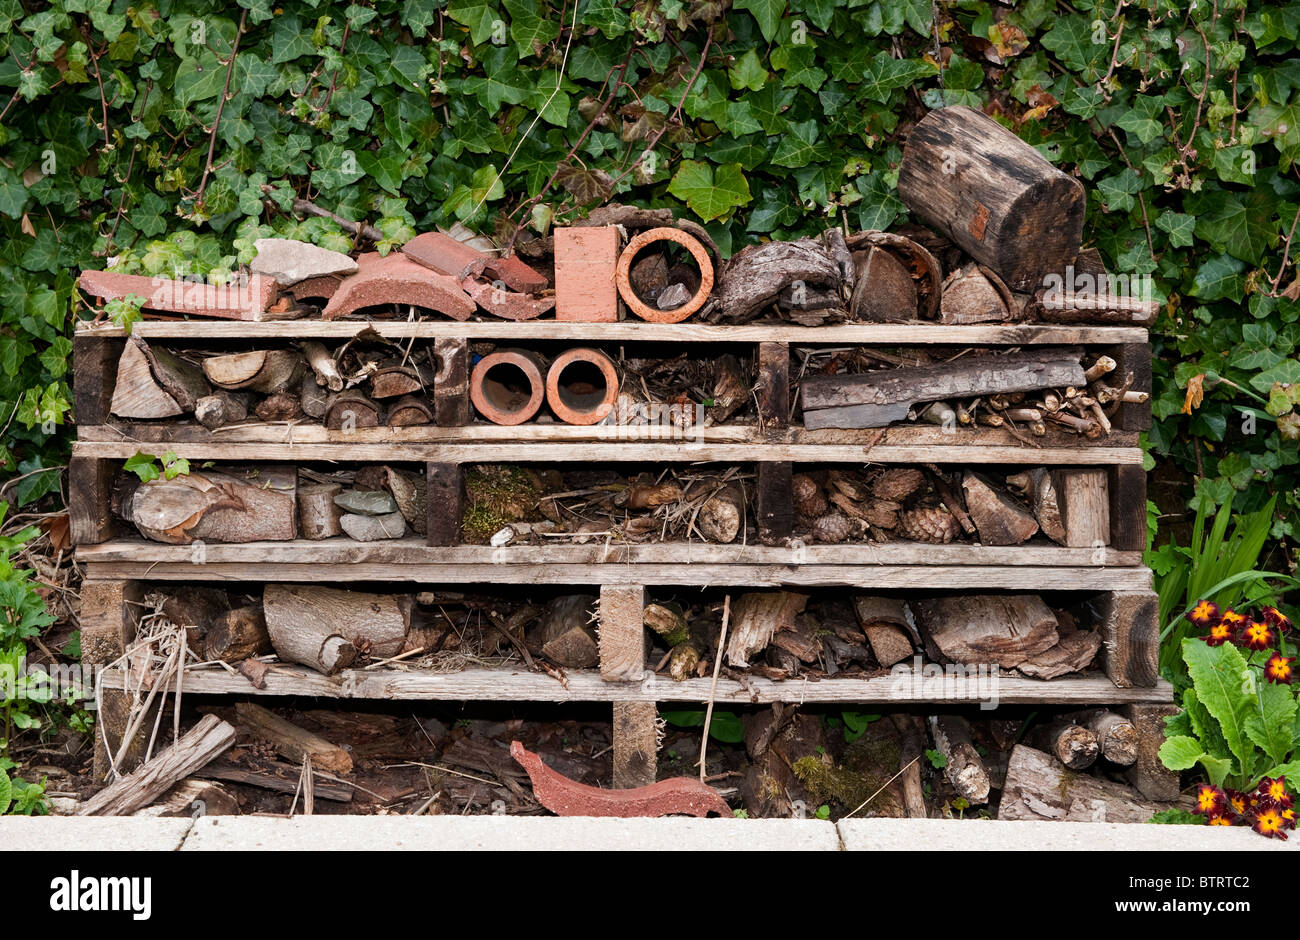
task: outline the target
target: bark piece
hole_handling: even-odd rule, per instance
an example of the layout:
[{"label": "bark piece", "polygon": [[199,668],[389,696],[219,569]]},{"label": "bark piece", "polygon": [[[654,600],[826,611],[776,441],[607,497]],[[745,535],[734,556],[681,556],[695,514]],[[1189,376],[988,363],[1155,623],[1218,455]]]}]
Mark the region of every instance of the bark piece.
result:
[{"label": "bark piece", "polygon": [[963,488],[967,510],[975,526],[981,543],[987,545],[1018,545],[1032,537],[1038,530],[1038,524],[1033,514],[1016,503],[1005,493],[995,488],[977,474],[967,471],[963,477]]},{"label": "bark piece", "polygon": [[118,362],[116,380],[110,406],[111,413],[120,417],[149,419],[171,417],[183,413],[183,409],[173,396],[166,391],[154,376],[148,360],[139,341],[133,339],[126,342]]},{"label": "bark piece", "polygon": [[[1166,807],[1144,800],[1128,787],[1070,771],[1048,754],[1025,745],[1019,745],[1011,752],[997,818],[1008,820],[1065,821],[1120,823],[1147,823],[1154,813]],[[1169,799],[1177,798],[1176,790]]]},{"label": "bark piece", "polygon": [[911,320],[917,317],[917,290],[910,274],[901,262],[885,249],[874,246],[855,254],[856,278],[850,309],[855,319],[882,322]]},{"label": "bark piece", "polygon": [[936,659],[946,662],[969,664],[996,664],[1005,669],[1014,668],[1055,645],[1058,641],[1057,618],[1037,595],[972,595],[915,600],[911,605]]},{"label": "bark piece", "polygon": [[871,596],[855,596],[853,600],[854,611],[870,645],[876,660],[881,667],[887,668],[913,655],[914,649],[909,633],[906,603],[902,599]]},{"label": "bark piece", "polygon": [[282,660],[306,665],[328,676],[353,664],[361,653],[366,651],[377,660],[400,653],[409,627],[412,599],[405,595],[381,595],[334,589],[313,585],[267,584],[263,594],[263,605],[268,631],[277,654]]},{"label": "bark piece", "polygon": [[936,747],[947,759],[944,769],[945,778],[963,798],[973,805],[987,804],[991,784],[988,771],[971,738],[969,725],[964,718],[951,715],[930,716],[930,725]]},{"label": "bark piece", "polygon": [[157,818],[190,818],[196,815],[209,816],[228,816],[239,815],[239,804],[234,794],[220,784],[194,778],[190,778],[179,782],[152,804],[131,814],[136,817]]},{"label": "bark piece", "polygon": [[316,484],[298,487],[297,495],[299,514],[299,529],[301,537],[310,540],[319,540],[342,534],[340,523],[341,512],[334,499],[342,492],[341,484]]},{"label": "bark piece", "polygon": [[775,241],[747,246],[732,256],[720,272],[713,296],[705,310],[705,319],[739,322],[751,319],[773,303],[781,292],[797,281],[803,282],[806,289],[839,288],[841,273],[835,260],[820,242],[809,238],[802,238],[794,241]]},{"label": "bark piece", "polygon": [[427,483],[423,476],[390,468],[388,474],[388,486],[399,511],[406,522],[417,535],[427,535],[428,510],[427,499]]},{"label": "bark piece", "polygon": [[899,170],[898,189],[900,198],[919,218],[947,236],[978,261],[989,266],[1015,290],[1032,290],[1042,286],[1043,277],[1051,272],[1061,276],[1080,252],[1085,202],[1082,184],[1054,167],[1036,149],[981,112],[961,105],[930,111],[909,133]]},{"label": "bark piece", "polygon": [[79,808],[77,816],[112,816],[129,815],[153,802],[180,780],[191,775],[230,748],[236,740],[236,728],[212,715],[206,715],[175,744],[167,748],[129,774],[95,794]]},{"label": "bark piece", "polygon": [[712,393],[713,405],[707,411],[707,416],[716,424],[724,422],[738,410],[746,405],[750,399],[751,385],[735,356],[730,354],[724,354],[716,360]]},{"label": "bark piece", "polygon": [[593,610],[598,604],[598,597],[580,594],[557,597],[549,603],[541,619],[537,634],[537,642],[543,654],[555,664],[568,668],[586,668],[597,665],[600,659],[599,645],[593,625]]},{"label": "bark piece", "polygon": [[789,592],[757,592],[740,595],[732,605],[729,639],[726,654],[728,663],[735,668],[748,668],[751,655],[767,647],[775,633],[782,629],[794,629],[795,616],[803,612],[808,600],[808,595]]},{"label": "bark piece", "polygon": [[1096,631],[1067,630],[1063,627],[1059,630],[1060,638],[1056,644],[1044,652],[1022,662],[1016,669],[1030,678],[1048,680],[1085,669],[1094,660],[1101,645],[1101,633]]},{"label": "bark piece", "polygon": [[1053,474],[1044,468],[1037,468],[1007,477],[1007,483],[1018,491],[1027,499],[1042,532],[1057,544],[1066,544],[1066,536]]},{"label": "bark piece", "polygon": [[529,751],[517,740],[511,743],[511,755],[528,773],[537,799],[545,807],[560,816],[639,817],[655,817],[667,815],[686,815],[704,817],[714,812],[721,816],[729,816],[732,811],[716,791],[697,780],[678,777],[632,789],[607,790],[576,783],[546,766],[539,755]]},{"label": "bark piece", "polygon": [[353,772],[353,762],[346,750],[294,724],[259,705],[240,701],[236,706],[236,714],[241,727],[257,739],[268,741],[283,758],[300,764],[309,756],[313,768],[344,776]]},{"label": "bark piece", "polygon": [[212,618],[206,631],[205,650],[207,659],[235,663],[273,651],[261,606],[251,605],[230,610]]},{"label": "bark piece", "polygon": [[141,339],[133,336],[127,342],[137,344],[149,362],[152,373],[160,385],[177,403],[184,412],[194,412],[197,400],[210,393],[211,389],[200,367],[176,356],[163,347],[151,347]]}]

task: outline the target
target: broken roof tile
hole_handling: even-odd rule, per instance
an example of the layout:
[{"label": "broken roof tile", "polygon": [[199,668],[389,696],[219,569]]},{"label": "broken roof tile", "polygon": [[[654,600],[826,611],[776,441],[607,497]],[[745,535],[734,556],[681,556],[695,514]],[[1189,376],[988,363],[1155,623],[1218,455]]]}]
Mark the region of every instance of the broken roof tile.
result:
[{"label": "broken roof tile", "polygon": [[555,305],[554,297],[536,298],[529,295],[499,288],[492,282],[477,277],[467,277],[460,280],[460,285],[484,310],[498,317],[515,321],[534,319],[553,309]]},{"label": "broken roof tile", "polygon": [[460,279],[468,277],[483,276],[490,280],[499,280],[512,290],[533,294],[548,287],[547,279],[516,256],[501,257],[486,253],[441,232],[426,232],[403,244],[402,251],[416,261],[434,270]]},{"label": "broken roof tile", "polygon": [[368,252],[358,258],[358,271],[341,283],[322,312],[323,319],[330,320],[346,316],[364,307],[386,304],[410,304],[435,310],[462,321],[468,319],[477,309],[475,303],[459,286],[456,279],[436,272],[413,261],[400,252],[392,252],[386,256]]},{"label": "broken roof tile", "polygon": [[230,284],[219,285],[200,280],[177,280],[107,271],[83,271],[80,277],[79,285],[86,294],[108,301],[133,295],[145,298],[143,307],[151,310],[190,315],[253,321],[267,319],[267,310],[276,298],[277,287],[273,278],[255,274],[250,277],[236,277]]}]

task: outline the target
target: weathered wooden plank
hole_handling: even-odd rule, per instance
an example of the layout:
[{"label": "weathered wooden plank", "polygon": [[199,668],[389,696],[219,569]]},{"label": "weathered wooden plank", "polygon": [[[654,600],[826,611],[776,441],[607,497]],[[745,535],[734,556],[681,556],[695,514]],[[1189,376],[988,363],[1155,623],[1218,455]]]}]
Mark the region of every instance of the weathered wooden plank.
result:
[{"label": "weathered wooden plank", "polygon": [[98,425],[110,420],[110,407],[117,376],[117,364],[125,344],[124,339],[79,333],[74,336],[73,361],[74,420],[80,425]]},{"label": "weathered wooden plank", "polygon": [[461,525],[464,507],[463,475],[461,465],[454,463],[429,462],[426,469],[427,545],[432,546],[457,546],[461,541]]},{"label": "weathered wooden plank", "polygon": [[1148,539],[1146,486],[1147,474],[1142,466],[1125,463],[1111,467],[1108,485],[1110,505],[1110,545],[1115,549],[1125,551],[1145,551]]},{"label": "weathered wooden plank", "polygon": [[1148,590],[1134,591],[1114,590],[1098,596],[1089,604],[1103,633],[1101,664],[1108,677],[1117,685],[1123,687],[1152,687],[1158,682],[1159,619],[1157,594]]},{"label": "weathered wooden plank", "polygon": [[[329,678],[302,667],[275,665],[266,675],[266,689],[255,689],[242,677],[218,669],[190,670],[185,676],[186,695],[308,696],[345,699],[662,702],[703,702],[708,700],[711,678],[692,678],[681,682],[653,676],[639,683],[608,683],[594,670],[571,670],[565,677],[567,687],[546,673],[507,668],[477,668],[455,673],[438,673],[414,669],[346,671]],[[915,674],[905,662],[891,675],[867,679],[775,680],[753,677],[744,682],[719,678],[715,701],[731,703],[789,702],[928,703],[990,703],[994,697],[999,704],[1097,705],[1127,703],[1169,703],[1172,699],[1172,686],[1164,682],[1149,689],[1120,689],[1103,676],[1044,681],[991,675],[968,676]],[[121,688],[121,674],[115,671],[104,675],[105,688]]]},{"label": "weathered wooden plank", "polygon": [[[618,565],[648,563],[694,565],[779,565],[797,562],[806,565],[967,565],[1057,567],[1131,567],[1141,565],[1141,552],[1036,544],[997,546],[958,544],[934,545],[900,540],[876,544],[815,544],[802,547],[796,559],[790,547],[682,542],[511,545],[497,548],[485,545],[427,546],[421,538],[409,537],[375,542],[362,542],[344,537],[316,541],[254,542],[237,545],[207,544],[206,563],[245,562],[252,553],[266,564],[365,563],[444,565],[501,565],[505,571],[517,564]],[[129,561],[145,563],[184,563],[191,560],[192,549],[131,538],[85,546],[78,551],[78,560],[90,563]]]},{"label": "weathered wooden plank", "polygon": [[607,585],[601,585],[599,605],[599,643],[601,676],[607,681],[640,681],[645,670],[647,636],[643,621],[643,612],[646,601],[646,591],[642,585]]},{"label": "weathered wooden plank", "polygon": [[[617,322],[562,322],[549,319],[517,322],[495,322],[303,320],[256,322],[214,322],[145,320],[134,324],[134,334],[147,339],[161,338],[208,339],[350,338],[367,327],[389,338],[536,339],[590,341],[705,342],[832,344],[918,344],[987,345],[1147,343],[1148,331],[1142,327],[1040,324],[943,326],[926,320],[883,324],[860,323],[812,327],[771,324],[722,325],[698,323],[660,324],[630,320]],[[78,325],[78,333],[100,337],[123,337],[127,333],[119,327]]]},{"label": "weathered wooden plank", "polygon": [[469,391],[469,377],[470,369],[468,343],[463,337],[440,337],[434,338],[433,351],[437,364],[433,392],[436,424],[444,430],[451,428],[459,428],[469,424],[471,419]]},{"label": "weathered wooden plank", "polygon": [[[135,617],[131,605],[140,603],[144,587],[140,581],[86,579],[82,584],[80,620],[83,666],[93,668],[105,666],[120,658],[135,636]],[[110,770],[110,753],[117,754],[129,720],[130,700],[124,692],[106,687],[100,691],[94,738],[94,780],[103,781]],[[122,758],[118,765],[119,771],[128,772],[143,759],[146,741],[137,737],[137,742]]]},{"label": "weathered wooden plank", "polygon": [[[1177,713],[1179,709],[1170,702],[1171,692],[1165,700],[1152,704],[1129,703],[1120,712],[1133,723],[1138,733],[1138,750],[1136,762],[1124,772],[1127,778],[1147,799],[1168,800],[1177,799],[1180,793],[1180,773],[1166,769],[1159,756],[1159,749],[1165,738],[1165,719]],[[1166,684],[1161,680],[1160,688]]]},{"label": "weathered wooden plank", "polygon": [[647,786],[656,781],[658,735],[656,725],[659,711],[655,702],[614,702],[612,707],[613,719],[612,735],[613,753],[613,786],[619,790]]},{"label": "weathered wooden plank", "polygon": [[783,565],[594,564],[588,565],[520,564],[507,568],[499,565],[393,565],[385,562],[323,563],[280,563],[272,565],[259,561],[216,563],[209,560],[205,564],[121,562],[88,564],[88,575],[101,578],[148,578],[153,580],[334,582],[355,581],[382,581],[469,584],[538,584],[573,585],[634,584],[701,586],[728,583],[765,587],[852,587],[882,589],[958,589],[1023,590],[1030,584],[1036,589],[1061,591],[1144,590],[1151,587],[1151,573],[1145,568],[1116,569],[1067,567],[1039,568],[1016,566],[932,566],[810,565],[794,562]]},{"label": "weathered wooden plank", "polygon": [[100,543],[117,537],[125,531],[125,526],[113,514],[111,508],[112,490],[117,471],[112,461],[85,457],[72,457],[69,462],[68,477],[70,534],[73,545],[88,545]]},{"label": "weathered wooden plank", "polygon": [[[922,463],[973,463],[1099,465],[1142,464],[1142,451],[1123,439],[1104,446],[1034,447],[1017,442],[974,443],[989,439],[964,430],[960,436],[947,435],[944,443],[925,443],[931,428],[902,428],[905,433],[889,437],[889,431],[879,444],[764,444],[699,442],[688,439],[665,443],[633,441],[621,442],[532,443],[525,440],[485,444],[245,443],[176,443],[168,447],[179,456],[192,460],[256,461],[269,460],[431,461],[441,463],[544,462],[598,462],[621,461],[673,462],[726,461]],[[140,449],[139,442],[78,442],[74,443],[74,455],[127,459]],[[971,443],[952,443],[965,439],[969,432]]]},{"label": "weathered wooden plank", "polygon": [[759,540],[766,545],[777,545],[790,537],[793,529],[793,512],[792,489],[793,465],[788,462],[765,462],[758,463],[755,502]]},{"label": "weathered wooden plank", "polygon": [[786,428],[789,424],[790,396],[790,357],[788,343],[760,342],[757,351],[757,387],[755,392],[760,423],[764,429]]}]

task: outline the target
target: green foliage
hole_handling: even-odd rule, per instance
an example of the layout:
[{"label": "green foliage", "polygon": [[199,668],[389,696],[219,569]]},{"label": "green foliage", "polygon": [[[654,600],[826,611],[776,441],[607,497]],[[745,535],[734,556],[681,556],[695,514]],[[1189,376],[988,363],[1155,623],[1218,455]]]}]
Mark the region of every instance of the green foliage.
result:
[{"label": "green foliage", "polygon": [[168,451],[159,458],[149,454],[138,452],[124,462],[123,466],[126,471],[135,473],[143,483],[162,477],[169,480],[179,475],[187,475],[190,471],[188,460],[177,456],[174,452]]},{"label": "green foliage", "polygon": [[[1300,745],[1300,730],[1297,726],[1298,702],[1292,685],[1265,681],[1263,665],[1273,651],[1245,652],[1230,642],[1215,647],[1198,638],[1186,638],[1181,645],[1191,684],[1181,695],[1182,712],[1167,720],[1166,738],[1160,749],[1161,760],[1170,770],[1187,771],[1198,765],[1212,785],[1247,791],[1263,776],[1274,777],[1292,772]],[[1280,641],[1280,652],[1295,652]]]},{"label": "green foliage", "polygon": [[1203,818],[1183,809],[1173,808],[1156,812],[1148,822],[1150,824],[1183,825],[1204,825],[1205,821]]},{"label": "green foliage", "polygon": [[925,756],[934,769],[944,769],[947,764],[947,758],[943,753],[936,749],[925,749]]},{"label": "green foliage", "polygon": [[[709,727],[710,737],[724,743],[740,743],[744,736],[743,726],[739,717],[733,712],[715,710],[712,714]],[[703,728],[706,714],[705,709],[690,709],[688,710],[661,710],[660,715],[667,723],[680,728]]]}]

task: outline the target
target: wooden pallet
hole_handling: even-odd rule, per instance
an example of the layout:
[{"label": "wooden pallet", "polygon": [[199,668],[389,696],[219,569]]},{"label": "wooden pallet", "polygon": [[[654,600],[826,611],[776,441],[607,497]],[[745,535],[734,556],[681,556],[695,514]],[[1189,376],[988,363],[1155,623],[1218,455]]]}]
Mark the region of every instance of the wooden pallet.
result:
[{"label": "wooden pallet", "polygon": [[[1089,592],[1105,639],[1099,667],[1082,678],[1046,681],[999,677],[999,702],[1044,705],[1125,705],[1138,723],[1146,751],[1155,748],[1173,691],[1156,677],[1158,629],[1150,572],[1140,565],[1146,537],[1145,481],[1137,432],[1149,427],[1150,405],[1124,405],[1109,436],[1094,441],[1054,432],[1031,447],[999,428],[962,429],[959,435],[916,424],[869,431],[812,431],[789,425],[791,347],[862,345],[1086,345],[1114,357],[1144,391],[1151,387],[1146,329],[1116,326],[863,324],[817,327],[699,324],[510,322],[192,322],[151,320],[134,325],[134,333],[150,341],[273,343],[309,338],[347,340],[368,325],[385,337],[429,339],[460,396],[441,402],[437,426],[342,430],[254,423],[212,432],[189,421],[166,424],[117,421],[107,412],[125,332],[108,326],[77,330],[74,368],[78,436],[70,466],[74,541],[86,571],[82,624],[86,663],[103,664],[117,657],[132,637],[131,607],[149,583],[310,581],[442,584],[557,584],[597,586],[603,602],[601,670],[571,671],[564,685],[547,675],[512,669],[479,669],[450,674],[408,669],[354,670],[329,678],[298,667],[276,666],[262,691],[219,668],[186,672],[185,694],[312,696],[334,698],[611,702],[613,709],[617,786],[639,785],[653,779],[656,702],[706,702],[708,680],[675,682],[646,673],[640,612],[647,590],[658,586],[819,587],[882,590],[1013,590]],[[767,543],[781,543],[791,532],[790,479],[796,463],[914,463],[1108,467],[1113,529],[1108,547],[932,545],[709,545],[697,543],[608,544],[487,547],[458,544],[463,467],[468,463],[616,462],[754,462],[758,528]],[[198,557],[192,547],[145,542],[123,531],[108,510],[112,481],[123,459],[167,449],[192,460],[424,463],[430,496],[429,538],[365,544],[346,539],[206,545]],[[471,340],[751,345],[760,375],[758,424],[710,427],[685,440],[678,429],[562,426],[543,422],[506,428],[471,421],[464,391]],[[719,681],[715,700],[728,703],[813,702],[973,704],[989,700],[987,679],[953,677],[927,684],[888,675],[863,679]],[[111,746],[124,716],[120,676],[104,675],[102,720]]]}]

